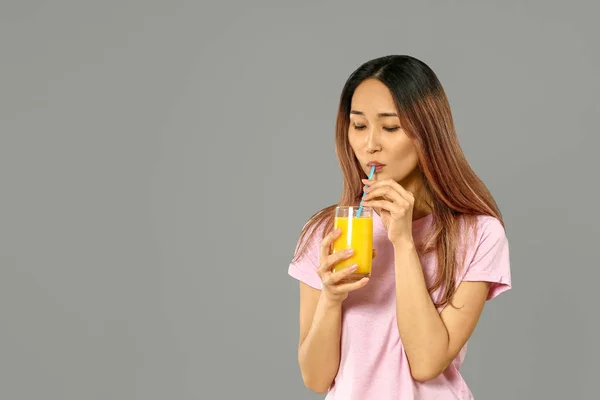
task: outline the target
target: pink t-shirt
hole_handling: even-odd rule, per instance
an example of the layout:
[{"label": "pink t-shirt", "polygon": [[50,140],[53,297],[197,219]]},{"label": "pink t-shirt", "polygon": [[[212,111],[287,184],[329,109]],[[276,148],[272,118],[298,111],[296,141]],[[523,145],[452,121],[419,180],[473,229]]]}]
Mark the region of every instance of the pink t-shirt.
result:
[{"label": "pink t-shirt", "polygon": [[[374,246],[378,254],[373,261],[371,280],[364,288],[351,292],[343,304],[340,366],[336,377],[327,395],[326,400],[407,400],[411,399],[426,400],[463,400],[474,399],[459,371],[466,352],[466,345],[445,371],[435,379],[421,383],[412,379],[407,358],[399,334],[396,321],[395,281],[393,249],[379,215],[373,214]],[[508,242],[503,228],[499,220],[488,216],[478,216],[478,233],[474,242],[464,242],[467,247],[465,266],[458,272],[457,285],[462,281],[491,281],[488,300],[511,288],[511,279]],[[320,240],[320,230],[314,237],[305,257],[289,266],[288,273],[293,277],[317,289],[322,290],[321,281],[317,274]],[[434,279],[437,266],[435,251],[419,256],[426,278],[430,283]],[[433,218],[431,214],[413,222],[413,239],[418,243],[431,225]],[[438,300],[442,294],[442,288],[432,294],[433,299]]]}]

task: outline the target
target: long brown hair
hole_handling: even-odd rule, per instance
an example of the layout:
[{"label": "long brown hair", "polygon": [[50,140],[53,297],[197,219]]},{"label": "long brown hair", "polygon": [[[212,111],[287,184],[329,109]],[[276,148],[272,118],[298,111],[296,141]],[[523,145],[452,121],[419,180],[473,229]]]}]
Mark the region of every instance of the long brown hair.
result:
[{"label": "long brown hair", "polygon": [[302,256],[318,227],[323,226],[322,237],[332,230],[334,212],[336,205],[357,205],[361,199],[363,186],[361,179],[366,177],[348,141],[351,101],[356,87],[366,79],[377,79],[388,87],[394,100],[402,126],[417,148],[419,160],[417,169],[424,183],[424,190],[431,203],[433,218],[432,228],[420,247],[421,251],[437,251],[438,272],[428,289],[430,294],[442,287],[443,291],[441,298],[435,305],[444,306],[452,297],[456,289],[456,273],[461,262],[457,253],[465,229],[474,232],[476,225],[476,215],[485,215],[495,217],[504,225],[499,208],[485,185],[468,164],[457,137],[449,103],[444,90],[436,75],[424,62],[406,55],[391,55],[370,60],[362,65],[350,75],[343,88],[340,99],[335,129],[336,154],[343,173],[343,190],[338,203],[323,209],[312,216],[302,230],[294,258],[296,260]]}]

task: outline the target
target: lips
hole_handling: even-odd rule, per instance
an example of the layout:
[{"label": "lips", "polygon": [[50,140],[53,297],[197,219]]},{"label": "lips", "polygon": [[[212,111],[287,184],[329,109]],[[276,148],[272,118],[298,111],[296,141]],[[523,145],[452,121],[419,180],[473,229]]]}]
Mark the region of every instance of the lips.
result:
[{"label": "lips", "polygon": [[367,164],[370,168],[374,166],[376,167],[375,170],[377,172],[381,171],[383,169],[384,165],[376,161],[372,161]]}]

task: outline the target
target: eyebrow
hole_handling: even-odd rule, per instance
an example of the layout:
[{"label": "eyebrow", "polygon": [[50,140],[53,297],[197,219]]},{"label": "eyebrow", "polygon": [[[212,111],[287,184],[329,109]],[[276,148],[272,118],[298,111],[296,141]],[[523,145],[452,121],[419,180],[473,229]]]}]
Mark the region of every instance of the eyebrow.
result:
[{"label": "eyebrow", "polygon": [[[399,116],[395,113],[379,113],[378,116],[381,117],[397,117]],[[351,110],[350,113],[351,114],[359,115],[364,116],[364,113],[360,111],[355,110]]]}]

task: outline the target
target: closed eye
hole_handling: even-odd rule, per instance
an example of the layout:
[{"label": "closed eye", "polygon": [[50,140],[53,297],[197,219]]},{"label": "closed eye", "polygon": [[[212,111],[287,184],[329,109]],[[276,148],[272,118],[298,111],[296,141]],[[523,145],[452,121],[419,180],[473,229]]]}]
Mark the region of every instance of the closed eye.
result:
[{"label": "closed eye", "polygon": [[[399,130],[400,128],[400,126],[395,126],[397,127],[383,127],[383,129],[389,132],[394,132]],[[363,130],[367,127],[363,125],[361,125],[353,124],[353,128],[357,130]]]}]

